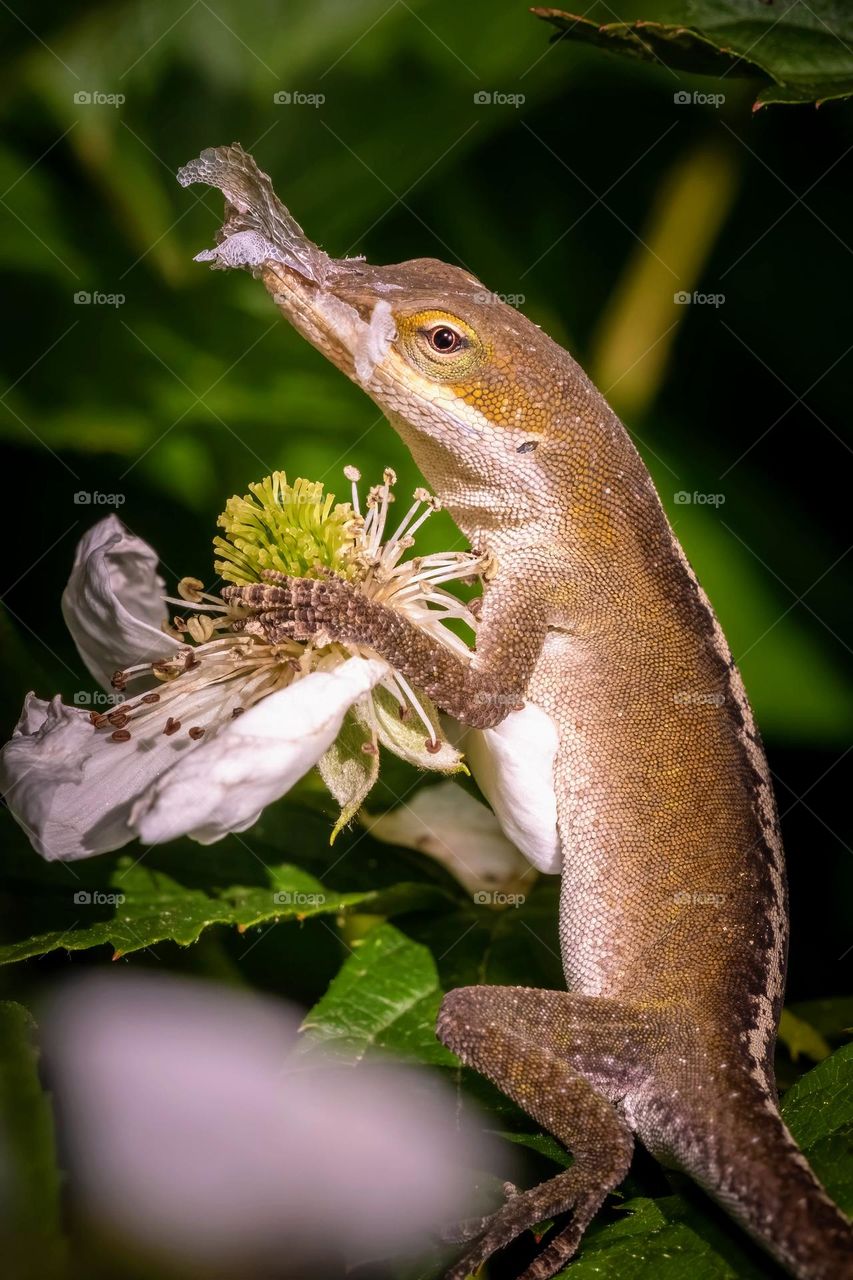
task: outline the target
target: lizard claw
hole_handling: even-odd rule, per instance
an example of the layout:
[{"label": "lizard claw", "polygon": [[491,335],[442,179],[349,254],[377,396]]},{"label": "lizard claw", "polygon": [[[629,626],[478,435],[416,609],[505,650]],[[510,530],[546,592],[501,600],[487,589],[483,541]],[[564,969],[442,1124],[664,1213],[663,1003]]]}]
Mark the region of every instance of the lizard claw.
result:
[{"label": "lizard claw", "polygon": [[[440,1233],[440,1238],[443,1243],[454,1244],[467,1244],[484,1233],[495,1214],[491,1213],[480,1217],[465,1219],[442,1229]],[[518,1188],[509,1181],[503,1183],[503,1190],[506,1203],[519,1194]]]}]

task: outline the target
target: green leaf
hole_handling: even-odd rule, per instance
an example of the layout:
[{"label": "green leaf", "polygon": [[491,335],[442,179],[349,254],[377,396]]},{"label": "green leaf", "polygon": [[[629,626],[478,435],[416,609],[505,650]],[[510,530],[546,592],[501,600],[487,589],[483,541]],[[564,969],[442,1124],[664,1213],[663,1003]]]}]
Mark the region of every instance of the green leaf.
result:
[{"label": "green leaf", "polygon": [[752,1280],[767,1274],[750,1263],[747,1257],[726,1238],[725,1229],[677,1196],[654,1198],[635,1198],[620,1206],[620,1220],[599,1230],[592,1230],[584,1241],[580,1255],[560,1276],[570,1280],[646,1280],[651,1275],[657,1280]]},{"label": "green leaf", "polygon": [[185,841],[138,855],[110,855],[77,864],[44,863],[30,850],[7,854],[6,884],[16,903],[15,922],[6,919],[0,947],[0,963],[10,963],[62,949],[73,951],[109,944],[114,958],[168,941],[185,946],[196,941],[204,930],[215,924],[235,926],[241,931],[266,922],[301,920],[317,915],[337,915],[353,908],[383,916],[437,904],[445,895],[433,886],[401,883],[378,889],[343,892],[330,888],[304,869],[280,860],[273,853],[230,839],[209,850]]},{"label": "green leaf", "polygon": [[846,1039],[853,1035],[853,997],[833,997],[792,1003],[787,1009],[799,1018],[809,1023],[822,1036],[831,1041]]},{"label": "green leaf", "polygon": [[558,28],[560,38],[586,43],[636,59],[665,65],[677,71],[710,76],[749,75],[765,83],[755,105],[820,101],[849,96],[853,91],[853,11],[840,0],[795,0],[781,12],[775,6],[743,0],[650,0],[642,5],[621,0],[615,7],[599,2],[579,15],[552,8],[536,8],[533,12]]},{"label": "green leaf", "polygon": [[388,1049],[402,1056],[435,1065],[454,1066],[457,1060],[436,1040],[434,1026],[442,994],[435,963],[428,949],[410,940],[391,925],[383,924],[372,930],[354,949],[324,996],[307,1015],[303,1028],[310,1033],[306,1052],[313,1043],[332,1049],[345,1060],[356,1061],[375,1048]]},{"label": "green leaf", "polygon": [[779,1039],[785,1045],[795,1062],[803,1054],[817,1063],[830,1055],[831,1049],[822,1035],[807,1021],[786,1008],[782,1011],[778,1032]]},{"label": "green leaf", "polygon": [[60,1198],[61,1180],[56,1158],[52,1109],[39,1081],[37,1052],[34,1042],[35,1023],[23,1005],[4,1001],[0,1005],[0,1147],[3,1163],[4,1250],[7,1254],[7,1263],[14,1259],[14,1274],[19,1278],[49,1276],[58,1268],[64,1254],[64,1245],[60,1231]]},{"label": "green leaf", "polygon": [[523,1147],[543,1156],[564,1168],[568,1167],[573,1163],[571,1154],[549,1134],[541,1133],[530,1133],[503,1131],[494,1131],[496,1135],[510,1142]]},{"label": "green leaf", "polygon": [[782,1106],[783,1118],[829,1194],[846,1213],[853,1211],[853,1044],[841,1048],[802,1077],[786,1094]]}]

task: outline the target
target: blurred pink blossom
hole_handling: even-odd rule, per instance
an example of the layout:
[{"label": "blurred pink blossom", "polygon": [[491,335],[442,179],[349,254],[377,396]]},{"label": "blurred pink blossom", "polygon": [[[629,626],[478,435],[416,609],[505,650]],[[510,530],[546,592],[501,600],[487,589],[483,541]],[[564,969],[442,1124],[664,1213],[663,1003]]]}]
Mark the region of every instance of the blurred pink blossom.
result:
[{"label": "blurred pink blossom", "polygon": [[71,1169],[70,1189],[76,1201],[99,1225],[146,1248],[222,1267],[274,1255],[305,1260],[328,1255],[330,1246],[352,1260],[372,1258],[422,1246],[429,1231],[469,1214],[470,1167],[486,1167],[483,1140],[459,1135],[455,1096],[424,1070],[391,1061],[343,1065],[314,1049],[307,1055],[294,1053],[300,1016],[291,1006],[204,983],[171,977],[115,974],[82,979],[55,998],[45,1017],[47,1060],[57,1089]]}]

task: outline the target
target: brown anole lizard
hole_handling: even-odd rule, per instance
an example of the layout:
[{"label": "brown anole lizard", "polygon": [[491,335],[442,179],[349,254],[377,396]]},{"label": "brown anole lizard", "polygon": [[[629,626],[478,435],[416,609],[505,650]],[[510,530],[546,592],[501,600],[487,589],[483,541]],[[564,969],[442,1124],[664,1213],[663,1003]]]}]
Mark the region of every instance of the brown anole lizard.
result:
[{"label": "brown anole lizard", "polygon": [[475,655],[470,665],[342,580],[280,580],[238,590],[267,635],[327,636],[370,646],[462,723],[494,726],[525,698],[549,713],[560,735],[554,774],[562,864],[560,936],[567,991],[478,986],[450,991],[441,1008],[436,1033],[463,1061],[487,1077],[571,1150],[572,1166],[533,1189],[520,1192],[480,1225],[448,1280],[460,1280],[528,1227],[559,1214],[569,1218],[523,1275],[526,1280],[547,1280],[575,1253],[587,1224],[628,1171],[636,1136],[661,1161],[686,1171],[800,1280],[853,1278],[853,1229],[823,1190],[779,1118],[772,1058],[783,991],[788,933],[785,873],[775,803],[761,741],[726,640],[663,512],[648,472],[620,421],[568,352],[464,270],[429,258],[387,266],[330,258],[307,239],[249,156],[236,146],[207,151],[179,175],[221,188],[227,200],[218,249],[199,255],[219,266],[245,266],[259,276],[289,322],[380,405],[465,535],[497,566],[484,594]]}]

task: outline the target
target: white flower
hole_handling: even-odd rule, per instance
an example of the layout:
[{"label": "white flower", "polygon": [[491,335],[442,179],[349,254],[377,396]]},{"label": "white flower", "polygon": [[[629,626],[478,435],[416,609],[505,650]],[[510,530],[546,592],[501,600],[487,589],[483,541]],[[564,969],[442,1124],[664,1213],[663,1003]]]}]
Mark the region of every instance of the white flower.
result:
[{"label": "white flower", "polygon": [[382,841],[427,853],[447,868],[477,899],[501,904],[510,895],[520,896],[536,881],[531,865],[504,833],[494,813],[455,782],[448,780],[418,790],[412,800],[385,814],[373,815],[362,811],[361,820],[373,836]]},{"label": "white flower", "polygon": [[[460,753],[446,740],[432,704],[370,651],[334,644],[273,643],[233,628],[246,612],[203,590],[199,580],[183,579],[177,603],[197,610],[166,629],[166,611],[154,551],[111,516],[92,529],[80,543],[62,609],[88,667],[103,685],[129,694],[98,713],[29,696],[13,738],[0,753],[0,782],[7,805],[46,859],[76,859],[119,848],[137,835],[150,844],[187,834],[206,844],[250,825],[316,763],[343,810],[338,828],[355,814],[376,778],[379,742],[422,767],[450,773],[462,767]],[[394,474],[387,472],[382,486],[371,492],[365,518],[355,506],[333,507],[334,499],[306,481],[288,487],[281,473],[252,488],[254,498],[232,499],[221,520],[232,540],[217,539],[220,573],[240,582],[265,565],[292,573],[315,572],[324,564],[353,578],[364,592],[394,606],[458,653],[468,649],[441,621],[453,617],[474,624],[469,610],[439,584],[476,573],[482,562],[465,553],[402,559],[435,504],[421,491],[395,534],[383,542]]]},{"label": "white flower", "polygon": [[492,807],[506,836],[541,873],[559,874],[563,867],[557,827],[557,809],[554,785],[554,767],[558,746],[558,733],[552,718],[537,705],[528,702],[521,710],[511,713],[496,727],[482,731],[455,727],[452,738],[464,751],[475,780]]},{"label": "white flower", "polygon": [[316,1045],[306,1058],[297,1051],[299,1014],[292,1006],[197,980],[116,972],[75,982],[54,997],[44,1012],[44,1042],[52,1079],[60,1097],[70,1196],[88,1218],[115,1238],[166,1263],[165,1271],[214,1276],[280,1274],[284,1259],[288,1275],[323,1275],[329,1251],[345,1253],[350,1263],[421,1247],[424,1235],[476,1209],[469,1201],[470,1167],[489,1168],[497,1158],[491,1143],[469,1122],[460,1135],[455,1095],[431,1074],[393,1059],[343,1065]]},{"label": "white flower", "polygon": [[[111,515],[82,538],[63,600],[63,614],[87,666],[105,690],[97,713],[28,695],[15,735],[0,753],[0,787],[11,810],[43,858],[71,860],[117,849],[137,836],[150,845],[187,834],[204,844],[248,827],[315,764],[342,811],[332,836],[359,811],[378,774],[380,744],[420,767],[449,774],[463,768],[461,746],[508,839],[542,872],[560,871],[553,775],[557,736],[551,718],[531,704],[485,732],[464,729],[438,714],[428,699],[370,650],[338,644],[271,643],[243,628],[247,611],[205,591],[198,579],[183,578],[175,604],[195,611],[169,622],[155,552]],[[292,488],[279,472],[228,504],[220,522],[228,537],[216,539],[218,572],[233,582],[257,581],[266,570],[315,576],[324,566],[351,580],[366,594],[406,614],[411,621],[467,660],[471,650],[444,622],[457,618],[475,632],[474,616],[442,583],[480,574],[485,560],[462,552],[404,558],[418,530],[438,504],[421,489],[395,532],[385,538],[395,476],[388,470],[361,513],[354,468],[345,469],[353,485],[353,504],[336,504],[320,485],[298,480]],[[472,849],[468,874],[457,856],[453,872],[470,887],[486,872]],[[435,829],[419,847],[446,861],[447,837]],[[507,863],[507,849],[492,845],[499,866]]]}]

